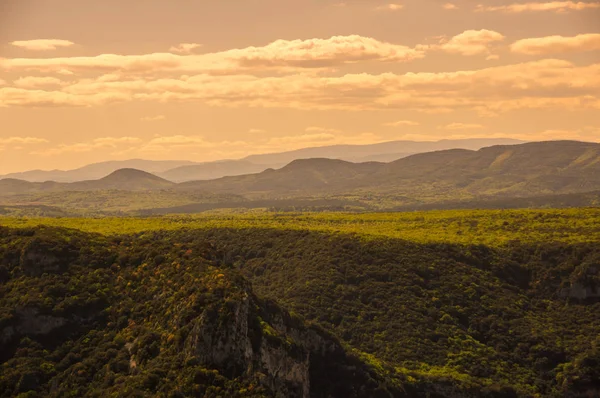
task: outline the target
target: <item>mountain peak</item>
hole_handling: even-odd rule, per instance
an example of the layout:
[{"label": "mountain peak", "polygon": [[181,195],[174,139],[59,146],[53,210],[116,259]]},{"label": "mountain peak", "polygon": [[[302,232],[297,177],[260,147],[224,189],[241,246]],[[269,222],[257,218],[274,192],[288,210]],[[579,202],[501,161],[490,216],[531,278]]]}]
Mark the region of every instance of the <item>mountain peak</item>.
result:
[{"label": "mountain peak", "polygon": [[160,180],[167,181],[155,175],[145,171],[132,168],[123,168],[115,171],[100,180],[120,179],[139,178],[148,178],[154,180]]}]

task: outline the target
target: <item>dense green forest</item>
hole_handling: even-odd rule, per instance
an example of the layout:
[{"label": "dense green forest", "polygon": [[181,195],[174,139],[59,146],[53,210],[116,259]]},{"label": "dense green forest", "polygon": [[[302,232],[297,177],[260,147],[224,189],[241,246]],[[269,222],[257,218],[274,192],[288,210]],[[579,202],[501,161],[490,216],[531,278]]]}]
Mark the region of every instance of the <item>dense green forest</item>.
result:
[{"label": "dense green forest", "polygon": [[600,209],[535,211],[467,211],[384,214],[216,214],[201,217],[68,219],[0,218],[0,293],[0,396],[133,396],[470,397],[589,397],[600,393]]}]

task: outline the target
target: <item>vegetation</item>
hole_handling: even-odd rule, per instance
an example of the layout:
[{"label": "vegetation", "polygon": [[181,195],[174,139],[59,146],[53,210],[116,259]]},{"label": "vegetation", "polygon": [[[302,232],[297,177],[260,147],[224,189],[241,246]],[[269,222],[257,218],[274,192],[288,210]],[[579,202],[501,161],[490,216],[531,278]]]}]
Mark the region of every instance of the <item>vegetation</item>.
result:
[{"label": "vegetation", "polygon": [[[291,211],[364,211],[475,208],[529,208],[597,206],[600,202],[600,144],[570,141],[494,146],[474,151],[458,149],[416,154],[387,163],[371,162],[353,163],[337,159],[312,158],[296,160],[276,170],[268,169],[256,174],[237,175],[210,180],[190,181],[177,184],[140,170],[120,169],[101,179],[68,183],[48,182],[30,182],[14,179],[0,179],[0,204],[6,212],[17,216],[49,214],[47,207],[55,207],[72,216],[127,215],[131,216],[197,213],[222,208],[260,208]],[[182,170],[230,168],[225,163],[183,166]]]},{"label": "vegetation", "polygon": [[586,397],[600,395],[600,208],[559,210],[463,211],[365,214],[232,212],[183,217],[129,218],[0,218],[0,270],[0,396],[305,396],[322,397]]},{"label": "vegetation", "polygon": [[560,242],[571,243],[600,241],[600,208],[583,209],[513,210],[478,210],[428,211],[401,213],[294,213],[290,212],[276,213],[261,211],[218,211],[196,215],[136,218],[26,218],[0,217],[0,224],[9,227],[30,227],[40,225],[71,228],[108,235],[160,230],[231,228],[241,229],[256,228],[303,230],[337,233],[355,234],[365,239],[373,239],[377,237],[399,238],[421,243],[436,242],[498,246],[512,241],[531,242]]}]

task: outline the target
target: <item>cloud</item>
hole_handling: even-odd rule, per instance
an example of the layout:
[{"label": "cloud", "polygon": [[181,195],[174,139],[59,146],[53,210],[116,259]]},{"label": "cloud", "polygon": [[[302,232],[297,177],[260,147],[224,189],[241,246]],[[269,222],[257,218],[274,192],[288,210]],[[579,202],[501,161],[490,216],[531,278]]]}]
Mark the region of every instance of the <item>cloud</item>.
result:
[{"label": "cloud", "polygon": [[183,135],[157,136],[146,142],[113,154],[130,156],[134,155],[162,157],[168,158],[169,154],[176,153],[180,156],[200,156],[205,160],[241,157],[253,154],[299,149],[304,147],[343,144],[364,144],[382,141],[381,137],[375,134],[367,132],[365,133],[347,135],[327,133],[299,134],[274,137],[260,137],[251,143],[244,141],[212,141],[200,135]]},{"label": "cloud", "polygon": [[331,141],[335,139],[335,135],[330,133],[318,133],[314,134],[307,134],[290,136],[278,137],[271,138],[268,143],[268,145],[275,146],[287,146],[290,144],[309,144],[311,145],[317,143],[327,142]]},{"label": "cloud", "polygon": [[497,42],[503,41],[505,37],[500,33],[493,31],[483,29],[481,30],[468,30],[447,40],[442,40],[441,44],[437,47],[441,50],[450,53],[454,53],[468,56],[482,54],[489,54],[489,46]]},{"label": "cloud", "polygon": [[252,128],[248,130],[248,133],[253,134],[259,134],[266,133],[266,130],[254,128]]},{"label": "cloud", "polygon": [[421,124],[419,123],[414,121],[406,120],[400,120],[398,121],[385,123],[382,125],[391,127],[408,126],[416,126]]},{"label": "cloud", "polygon": [[52,77],[45,77],[29,76],[27,77],[21,77],[13,82],[13,85],[18,87],[25,88],[36,88],[42,86],[58,86],[68,84],[59,79]]},{"label": "cloud", "polygon": [[447,10],[455,10],[459,8],[458,6],[452,3],[445,3],[442,7]]},{"label": "cloud", "polygon": [[76,44],[72,42],[67,40],[51,39],[36,39],[38,40],[15,41],[11,42],[12,45],[21,48],[28,50],[35,51],[44,51],[55,50],[60,47],[69,47]]},{"label": "cloud", "polygon": [[306,147],[330,145],[343,144],[367,144],[381,141],[381,137],[375,134],[369,132],[352,135],[337,134],[322,132],[323,133],[293,135],[276,137],[272,138],[265,144],[261,146],[262,151],[291,150]]},{"label": "cloud", "polygon": [[99,146],[108,146],[112,147],[116,146],[120,144],[132,144],[141,142],[141,139],[137,137],[132,137],[127,136],[123,137],[104,137],[93,139],[92,143]]},{"label": "cloud", "polygon": [[499,55],[494,54],[490,54],[490,55],[486,57],[486,60],[490,61],[491,60],[498,60],[500,58]]},{"label": "cloud", "polygon": [[48,140],[40,138],[32,137],[18,137],[14,137],[0,138],[0,145],[6,145],[15,144],[19,145],[30,144],[37,144],[46,143],[49,141]]},{"label": "cloud", "polygon": [[84,153],[107,148],[115,148],[121,145],[130,145],[141,142],[141,139],[136,137],[100,137],[89,142],[69,144],[61,144],[55,147],[29,152],[33,155],[48,156],[55,156],[62,155],[66,153]]},{"label": "cloud", "polygon": [[404,5],[391,3],[389,4],[387,4],[376,7],[377,10],[396,11],[402,10],[404,7]]},{"label": "cloud", "polygon": [[337,129],[320,127],[316,126],[310,126],[312,127],[308,127],[304,130],[307,132],[311,132],[330,133],[340,133],[341,131]]},{"label": "cloud", "polygon": [[441,129],[450,130],[455,130],[474,129],[479,129],[484,128],[484,126],[480,124],[459,123],[452,123],[447,125],[438,127]]},{"label": "cloud", "polygon": [[0,69],[11,70],[38,70],[46,72],[57,72],[62,70],[107,73],[121,72],[142,73],[156,73],[162,71],[175,71],[201,73],[218,75],[235,74],[273,70],[283,72],[291,70],[329,68],[364,61],[397,62],[406,62],[424,57],[424,51],[405,46],[382,42],[372,38],[355,35],[348,36],[336,36],[326,39],[292,40],[278,40],[261,47],[250,47],[219,52],[196,55],[178,55],[170,53],[157,53],[138,55],[127,55],[105,54],[89,57],[31,58],[0,59]]},{"label": "cloud", "polygon": [[143,122],[150,122],[164,120],[166,119],[166,116],[162,115],[158,115],[154,116],[150,116],[142,117],[140,120]]},{"label": "cloud", "polygon": [[500,6],[487,6],[479,5],[476,9],[476,11],[483,12],[493,12],[498,11],[511,13],[534,12],[547,11],[562,12],[571,11],[569,10],[578,11],[589,9],[600,8],[600,3],[596,2],[586,2],[564,1],[555,1],[551,2],[540,2],[518,3]]},{"label": "cloud", "polygon": [[530,38],[517,41],[510,46],[512,52],[534,55],[557,53],[562,53],[580,51],[587,51],[600,50],[600,34],[581,34],[573,37],[566,37],[557,35],[537,38]]},{"label": "cloud", "polygon": [[544,59],[516,64],[495,66],[482,69],[432,73],[426,72],[398,74],[392,73],[373,74],[363,73],[334,76],[323,76],[300,73],[282,76],[221,75],[217,76],[203,74],[173,78],[137,78],[119,81],[99,81],[92,79],[84,79],[55,90],[28,90],[10,87],[0,87],[0,106],[90,106],[118,102],[197,102],[219,107],[247,107],[334,110],[386,110],[396,109],[429,113],[441,113],[467,109],[481,115],[490,116],[519,109],[600,109],[600,63],[583,66],[577,66],[565,60]]},{"label": "cloud", "polygon": [[184,54],[188,54],[192,53],[194,49],[201,47],[203,45],[196,43],[180,43],[180,44],[176,46],[172,46],[169,50],[171,52],[179,53]]},{"label": "cloud", "polygon": [[227,141],[215,142],[207,140],[202,136],[171,135],[173,136],[158,136],[152,139],[140,147],[139,151],[143,153],[162,152],[167,152],[179,150],[194,149],[203,149],[226,148],[245,147],[249,145],[247,142],[241,141]]}]

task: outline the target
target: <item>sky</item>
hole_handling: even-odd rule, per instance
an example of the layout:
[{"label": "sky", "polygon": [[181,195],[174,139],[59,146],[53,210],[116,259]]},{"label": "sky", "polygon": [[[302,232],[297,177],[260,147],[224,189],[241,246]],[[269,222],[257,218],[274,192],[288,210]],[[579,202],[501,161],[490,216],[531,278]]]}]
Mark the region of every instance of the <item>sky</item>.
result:
[{"label": "sky", "polygon": [[531,141],[565,139],[600,142],[600,1],[406,0],[396,2],[348,0],[1,0],[0,5],[0,174],[35,169],[70,169],[94,162],[135,158],[204,161],[240,158],[248,155],[335,144],[365,144],[402,139],[428,141],[448,138],[507,137]]}]

